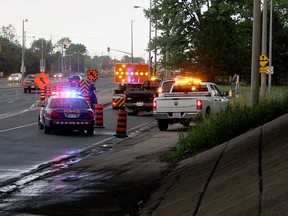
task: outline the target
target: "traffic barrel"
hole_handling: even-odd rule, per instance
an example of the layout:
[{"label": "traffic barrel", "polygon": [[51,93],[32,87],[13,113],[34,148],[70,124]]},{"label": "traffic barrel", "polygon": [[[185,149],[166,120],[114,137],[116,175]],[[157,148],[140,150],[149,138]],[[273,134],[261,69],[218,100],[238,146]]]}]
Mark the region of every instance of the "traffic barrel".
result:
[{"label": "traffic barrel", "polygon": [[114,136],[119,137],[127,137],[126,131],[127,129],[127,111],[125,110],[118,110],[118,116],[117,125],[116,134],[114,134]]},{"label": "traffic barrel", "polygon": [[104,128],[104,126],[103,121],[104,123],[103,116],[103,105],[101,104],[95,104],[95,123],[94,127],[99,128]]},{"label": "traffic barrel", "polygon": [[49,84],[47,87],[46,85],[45,94],[48,99],[51,95],[51,88]]},{"label": "traffic barrel", "polygon": [[53,84],[55,85],[52,85],[52,92],[55,92],[53,93],[57,92],[57,85]]},{"label": "traffic barrel", "polygon": [[41,88],[40,91],[40,100],[44,101],[45,99],[45,88]]},{"label": "traffic barrel", "polygon": [[63,90],[63,84],[61,82],[58,86],[58,91],[62,92]]}]

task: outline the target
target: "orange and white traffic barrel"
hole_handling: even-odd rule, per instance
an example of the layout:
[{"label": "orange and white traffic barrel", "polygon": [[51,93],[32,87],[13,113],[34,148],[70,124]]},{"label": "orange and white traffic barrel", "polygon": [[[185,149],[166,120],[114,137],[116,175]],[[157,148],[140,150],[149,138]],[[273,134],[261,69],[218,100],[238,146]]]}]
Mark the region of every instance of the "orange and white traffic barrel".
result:
[{"label": "orange and white traffic barrel", "polygon": [[103,105],[101,104],[95,104],[95,123],[94,127],[99,128],[104,128],[103,110]]},{"label": "orange and white traffic barrel", "polygon": [[117,125],[116,134],[114,134],[114,136],[119,137],[127,137],[126,131],[127,129],[127,111],[125,110],[118,110],[118,116]]},{"label": "orange and white traffic barrel", "polygon": [[45,88],[41,88],[40,91],[40,100],[44,101],[45,99]]}]

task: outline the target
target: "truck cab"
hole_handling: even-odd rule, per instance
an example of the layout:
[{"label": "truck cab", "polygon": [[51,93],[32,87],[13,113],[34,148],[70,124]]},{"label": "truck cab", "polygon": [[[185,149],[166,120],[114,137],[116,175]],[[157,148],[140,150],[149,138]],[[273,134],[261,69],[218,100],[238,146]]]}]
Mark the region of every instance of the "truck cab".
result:
[{"label": "truck cab", "polygon": [[154,98],[158,96],[158,89],[161,82],[161,80],[159,79],[149,79],[144,81],[140,88],[141,89],[127,89],[125,93],[125,106],[129,112],[127,113],[131,113],[131,110],[134,115],[138,115],[139,111],[145,111],[149,112],[153,110],[153,102]]}]

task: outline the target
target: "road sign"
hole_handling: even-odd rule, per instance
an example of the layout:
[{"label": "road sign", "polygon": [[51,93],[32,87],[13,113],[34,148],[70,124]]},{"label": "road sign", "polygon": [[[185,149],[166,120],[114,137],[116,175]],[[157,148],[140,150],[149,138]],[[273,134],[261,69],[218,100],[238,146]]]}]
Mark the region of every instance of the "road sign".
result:
[{"label": "road sign", "polygon": [[265,67],[269,61],[268,57],[264,54],[260,55],[260,63],[261,67]]},{"label": "road sign", "polygon": [[91,70],[87,70],[87,76],[88,80],[93,81],[94,81],[98,79],[98,70],[94,69],[89,69]]},{"label": "road sign", "polygon": [[260,73],[267,73],[268,72],[268,68],[266,67],[260,67]]},{"label": "road sign", "polygon": [[267,66],[268,72],[266,73],[271,74],[275,73],[274,72],[274,70],[273,66]]},{"label": "road sign", "polygon": [[38,74],[34,79],[34,81],[40,89],[45,88],[45,86],[47,86],[51,81],[49,77],[48,77],[46,73],[42,72]]}]

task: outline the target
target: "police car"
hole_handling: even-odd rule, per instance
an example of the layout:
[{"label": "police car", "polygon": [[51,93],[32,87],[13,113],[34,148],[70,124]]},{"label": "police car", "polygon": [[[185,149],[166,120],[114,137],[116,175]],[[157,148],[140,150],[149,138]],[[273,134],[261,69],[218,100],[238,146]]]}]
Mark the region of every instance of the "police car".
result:
[{"label": "police car", "polygon": [[54,130],[76,130],[84,132],[88,135],[92,136],[94,132],[94,113],[90,106],[84,97],[80,95],[75,92],[54,92],[43,104],[40,110],[38,118],[38,123],[39,129],[44,130],[44,134],[50,134]]}]

